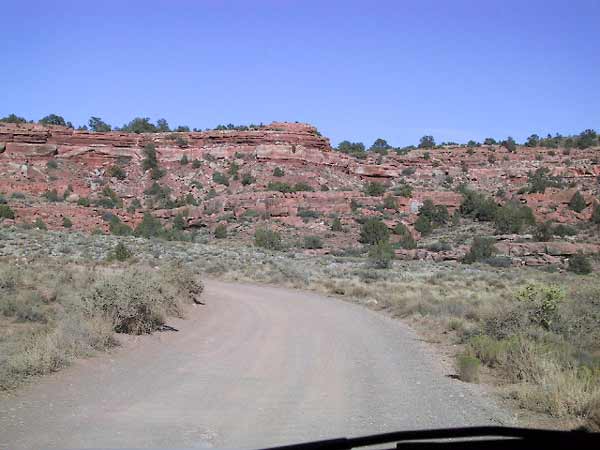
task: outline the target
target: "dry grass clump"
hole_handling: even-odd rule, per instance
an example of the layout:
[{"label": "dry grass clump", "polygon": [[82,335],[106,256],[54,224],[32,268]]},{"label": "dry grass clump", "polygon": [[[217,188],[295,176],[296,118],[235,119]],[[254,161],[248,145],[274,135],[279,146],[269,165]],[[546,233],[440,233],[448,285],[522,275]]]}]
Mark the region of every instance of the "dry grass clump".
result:
[{"label": "dry grass clump", "polygon": [[26,378],[56,371],[69,364],[73,359],[108,349],[118,344],[114,332],[138,334],[152,332],[165,322],[167,316],[183,316],[185,305],[201,294],[203,287],[196,274],[181,264],[166,265],[158,270],[136,267],[64,265],[47,261],[43,264],[25,264],[19,267],[13,260],[9,264],[0,261],[0,389],[9,389],[19,385]]}]

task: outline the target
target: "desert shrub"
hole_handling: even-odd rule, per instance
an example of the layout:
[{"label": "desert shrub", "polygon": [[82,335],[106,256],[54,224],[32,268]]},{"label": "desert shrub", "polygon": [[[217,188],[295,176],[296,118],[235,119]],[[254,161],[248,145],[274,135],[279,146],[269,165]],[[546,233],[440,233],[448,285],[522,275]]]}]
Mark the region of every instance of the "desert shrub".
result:
[{"label": "desert shrub", "polygon": [[256,178],[254,177],[249,173],[245,173],[242,175],[241,184],[245,186],[253,184],[256,182]]},{"label": "desert shrub", "polygon": [[562,237],[565,236],[573,236],[577,235],[577,230],[571,226],[564,224],[558,224],[553,228],[553,232],[554,234]]},{"label": "desert shrub", "polygon": [[364,193],[370,196],[380,196],[384,194],[386,190],[385,186],[381,183],[375,182],[370,182],[365,185]]},{"label": "desert shrub", "polygon": [[164,235],[164,229],[160,220],[156,218],[149,213],[145,213],[142,220],[135,229],[134,234],[137,236],[146,237],[144,238],[160,237]]},{"label": "desert shrub", "polygon": [[286,176],[285,175],[285,173],[283,169],[279,167],[276,167],[273,172],[273,176],[280,177]]},{"label": "desert shrub", "polygon": [[282,247],[282,241],[281,237],[279,233],[273,230],[267,229],[257,229],[254,236],[255,246],[263,248],[273,250],[280,250]]},{"label": "desert shrub", "polygon": [[122,242],[119,242],[115,247],[109,254],[107,258],[109,260],[115,260],[123,262],[131,258],[133,255],[129,248]]},{"label": "desert shrub", "polygon": [[467,382],[478,382],[479,380],[480,361],[475,357],[469,354],[460,354],[457,358],[457,365],[458,375],[461,380]]},{"label": "desert shrub", "polygon": [[187,147],[189,143],[188,144],[188,140],[184,137],[179,135],[175,138],[175,144],[181,148]]},{"label": "desert shrub", "polygon": [[549,330],[558,317],[558,308],[565,298],[565,292],[557,285],[544,285],[529,283],[517,292],[516,299],[525,304],[529,311],[529,320],[533,323]]},{"label": "desert shrub", "polygon": [[383,206],[384,208],[389,209],[397,210],[398,206],[396,200],[393,196],[389,195],[384,197]]},{"label": "desert shrub", "polygon": [[218,239],[223,239],[227,237],[227,226],[224,224],[218,224],[215,228],[214,233],[214,237]]},{"label": "desert shrub", "polygon": [[449,218],[449,214],[446,206],[442,205],[435,205],[431,199],[425,199],[422,206],[419,211],[419,215],[428,219],[431,224],[437,226],[446,224]]},{"label": "desert shrub", "polygon": [[546,167],[542,167],[533,172],[528,172],[528,193],[545,193],[546,188],[553,187],[562,187],[563,183],[559,177],[553,176],[550,175],[550,169]]},{"label": "desert shrub", "polygon": [[45,192],[43,195],[49,203],[50,202],[59,202],[63,199],[58,195],[57,190],[53,189]]},{"label": "desert shrub", "polygon": [[167,172],[163,169],[159,167],[154,167],[156,168],[152,168],[150,172],[151,178],[151,179],[156,180],[157,180],[163,177],[166,173]]},{"label": "desert shrub", "polygon": [[127,225],[122,222],[116,215],[112,215],[109,220],[109,232],[114,235],[121,236],[129,236],[133,234],[133,230]]},{"label": "desert shrub", "polygon": [[483,194],[469,189],[464,189],[462,193],[463,195],[463,199],[460,206],[460,213],[464,216],[470,217],[482,221],[490,221],[494,219],[496,215],[496,211],[498,207],[494,199]]},{"label": "desert shrub", "polygon": [[379,242],[387,242],[389,238],[389,230],[387,226],[379,219],[375,218],[370,218],[363,223],[361,228],[359,242],[366,244],[375,244]]},{"label": "desert shrub", "polygon": [[49,169],[56,169],[58,168],[58,164],[56,160],[52,159],[51,159],[47,161],[46,166]]},{"label": "desert shrub", "polygon": [[308,184],[304,182],[298,182],[293,186],[292,191],[295,192],[309,191],[310,192],[314,191],[314,189]]},{"label": "desert shrub", "polygon": [[33,225],[33,227],[40,230],[47,231],[47,227],[45,223],[42,219],[38,217],[34,222]]},{"label": "desert shrub", "polygon": [[228,171],[229,175],[235,178],[238,174],[240,166],[234,161],[233,161],[230,166]]},{"label": "desert shrub", "polygon": [[336,232],[340,232],[343,230],[341,221],[339,217],[335,217],[332,222],[330,227],[331,231]]},{"label": "desert shrub", "polygon": [[403,169],[402,168],[401,174],[404,176],[409,176],[413,175],[416,171],[416,168],[414,167],[407,167]]},{"label": "desert shrub", "polygon": [[299,208],[297,212],[297,215],[302,218],[306,220],[313,218],[319,218],[322,214],[317,211],[306,208]]},{"label": "desert shrub", "polygon": [[386,241],[378,241],[371,246],[368,253],[368,258],[370,263],[376,268],[384,269],[390,267],[393,259],[395,255],[393,247]]},{"label": "desert shrub", "polygon": [[288,183],[280,182],[269,182],[267,186],[267,190],[270,191],[276,191],[284,193],[289,193],[293,192],[293,188]]},{"label": "desert shrub", "polygon": [[470,248],[468,252],[463,259],[463,262],[467,264],[471,264],[478,261],[492,257],[495,252],[495,246],[494,248],[495,239],[490,237],[482,237],[478,236],[474,238]]},{"label": "desert shrub", "polygon": [[551,222],[547,221],[541,223],[537,225],[534,234],[534,240],[541,242],[546,242],[550,241],[553,237],[554,231]]},{"label": "desert shrub", "polygon": [[424,215],[420,215],[415,222],[414,225],[415,230],[424,235],[426,235],[430,234],[433,229],[430,218],[429,217]]},{"label": "desert shrub", "polygon": [[107,318],[113,325],[114,330],[121,333],[140,334],[149,333],[155,330],[164,323],[167,314],[182,315],[182,306],[179,299],[161,281],[159,276],[151,272],[133,269],[104,277],[92,285],[91,289],[82,299],[83,310],[91,316],[100,315]]},{"label": "desert shrub", "polygon": [[67,217],[63,217],[62,224],[64,228],[71,228],[73,225],[72,221]]},{"label": "desert shrub", "polygon": [[13,210],[8,205],[4,204],[0,204],[0,219],[15,219],[15,214]]},{"label": "desert shrub", "polygon": [[142,166],[145,171],[157,168],[158,167],[158,163],[156,150],[156,146],[150,143],[145,145],[143,149],[143,153],[145,157],[142,161]]},{"label": "desert shrub", "polygon": [[88,197],[80,197],[77,202],[78,205],[80,206],[89,207],[91,203]]},{"label": "desert shrub", "polygon": [[435,252],[444,252],[448,251],[452,249],[451,245],[447,242],[441,241],[437,241],[439,242],[434,242],[430,244],[426,247],[428,251]]},{"label": "desert shrub", "polygon": [[201,167],[202,167],[202,161],[198,159],[194,159],[192,162],[192,168],[197,169]]},{"label": "desert shrub", "polygon": [[586,203],[584,198],[582,194],[578,191],[577,190],[570,200],[568,205],[570,209],[576,212],[580,212],[584,210],[586,206]]},{"label": "desert shrub", "polygon": [[323,248],[323,244],[322,239],[318,236],[305,236],[304,239],[303,243],[303,247],[306,249],[319,249]]},{"label": "desert shrub", "polygon": [[394,188],[394,194],[403,197],[408,198],[412,197],[413,191],[413,187],[406,183],[402,183],[400,184]]},{"label": "desert shrub", "polygon": [[185,165],[189,164],[189,159],[187,155],[185,154],[184,153],[179,161],[181,165]]},{"label": "desert shrub", "polygon": [[403,223],[399,222],[393,229],[393,233],[400,236],[400,241],[399,239],[398,244],[401,248],[408,249],[413,249],[417,247],[416,241],[414,239],[409,229]]},{"label": "desert shrub", "polygon": [[107,175],[112,178],[116,178],[120,180],[125,180],[126,176],[125,172],[124,171],[120,166],[116,165],[111,165],[107,170]]},{"label": "desert shrub", "polygon": [[596,203],[593,208],[592,213],[590,220],[593,224],[600,225],[600,203]]},{"label": "desert shrub", "polygon": [[588,258],[582,253],[578,253],[570,257],[568,261],[568,265],[567,269],[572,272],[578,274],[583,275],[588,274],[592,272],[592,267],[590,262]]},{"label": "desert shrub", "polygon": [[528,206],[519,204],[515,202],[510,202],[497,209],[494,222],[497,232],[502,234],[509,233],[520,233],[526,225],[535,225],[535,219],[532,210]]}]

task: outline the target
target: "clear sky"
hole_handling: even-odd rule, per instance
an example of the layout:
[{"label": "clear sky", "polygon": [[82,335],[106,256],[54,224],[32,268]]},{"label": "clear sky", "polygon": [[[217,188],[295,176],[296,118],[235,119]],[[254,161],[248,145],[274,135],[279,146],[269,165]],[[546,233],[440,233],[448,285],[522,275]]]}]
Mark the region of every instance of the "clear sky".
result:
[{"label": "clear sky", "polygon": [[461,0],[453,1],[317,1],[307,0],[201,1],[19,1],[3,2],[0,10],[1,22],[0,117],[13,112],[34,120],[53,112],[80,126],[93,114],[118,127],[136,116],[167,119],[169,124],[205,128],[222,123],[247,124],[280,120],[310,122],[335,143],[345,139],[370,143],[379,136],[396,146],[414,144],[424,134],[433,134],[437,141],[514,137],[520,142],[531,133],[575,133],[587,128],[600,129],[600,1]]}]

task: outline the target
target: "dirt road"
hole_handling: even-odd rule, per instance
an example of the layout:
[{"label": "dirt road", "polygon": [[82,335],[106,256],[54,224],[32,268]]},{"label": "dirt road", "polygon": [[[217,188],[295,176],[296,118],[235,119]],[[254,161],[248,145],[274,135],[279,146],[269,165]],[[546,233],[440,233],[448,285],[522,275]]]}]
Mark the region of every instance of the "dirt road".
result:
[{"label": "dirt road", "polygon": [[430,350],[402,323],[353,304],[312,294],[271,287],[225,283],[210,281],[204,296],[208,306],[196,307],[186,320],[176,320],[169,322],[180,330],[130,339],[121,350],[80,362],[62,372],[42,379],[7,397],[0,397],[0,449],[44,448],[203,447],[243,448],[290,443],[328,437],[348,436],[404,429],[502,423],[507,418],[477,387],[449,378]]}]

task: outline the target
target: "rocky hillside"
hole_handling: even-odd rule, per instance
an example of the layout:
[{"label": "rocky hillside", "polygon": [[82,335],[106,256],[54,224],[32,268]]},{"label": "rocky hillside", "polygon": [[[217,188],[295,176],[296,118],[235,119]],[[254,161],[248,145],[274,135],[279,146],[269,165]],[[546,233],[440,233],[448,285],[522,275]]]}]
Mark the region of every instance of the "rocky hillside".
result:
[{"label": "rocky hillside", "polygon": [[[500,145],[450,146],[428,150],[418,149],[406,153],[370,154],[362,160],[333,150],[328,140],[310,125],[297,123],[275,123],[246,131],[226,130],[199,132],[158,133],[88,132],[57,126],[0,123],[0,201],[4,203],[2,226],[29,226],[124,234],[137,227],[148,213],[160,221],[165,229],[174,228],[188,235],[213,233],[218,224],[225,225],[228,239],[251,240],[258,225],[278,229],[287,241],[315,252],[343,252],[358,245],[360,226],[370,217],[380,217],[392,231],[397,257],[441,260],[462,258],[474,235],[495,235],[498,253],[510,257],[513,264],[560,264],[575,252],[596,253],[600,251],[598,232],[591,219],[598,201],[600,168],[598,147],[579,149],[517,147],[512,153]],[[500,226],[463,203],[467,192],[473,197],[478,192],[496,208],[502,205],[524,205],[530,207],[537,224],[525,221],[523,226]],[[415,224],[423,213],[422,206],[429,198],[442,214],[430,223],[432,231]],[[406,244],[405,230],[409,231],[419,245]],[[306,236],[318,236],[310,246],[301,244]],[[509,208],[500,214],[509,217],[513,211]]]}]

